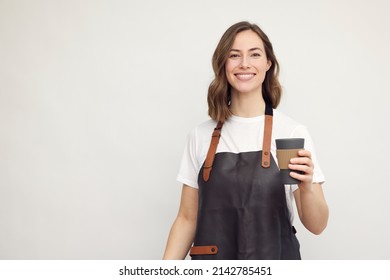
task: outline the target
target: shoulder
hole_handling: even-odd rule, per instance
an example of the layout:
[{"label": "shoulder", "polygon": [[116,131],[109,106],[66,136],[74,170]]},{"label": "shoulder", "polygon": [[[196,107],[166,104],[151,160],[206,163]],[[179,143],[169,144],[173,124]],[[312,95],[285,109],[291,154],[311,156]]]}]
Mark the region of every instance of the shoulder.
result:
[{"label": "shoulder", "polygon": [[283,113],[278,110],[274,110],[274,118],[273,124],[275,133],[278,134],[282,135],[284,137],[290,137],[294,136],[297,132],[306,132],[306,130],[305,126],[287,115]]},{"label": "shoulder", "polygon": [[211,119],[208,120],[203,122],[192,128],[190,132],[189,133],[189,137],[191,138],[195,138],[197,139],[205,137],[209,137],[216,126],[217,124],[217,122]]},{"label": "shoulder", "polygon": [[273,113],[274,115],[274,122],[279,125],[282,125],[286,127],[290,127],[293,128],[297,126],[301,125],[301,124],[289,116],[282,112],[278,110],[274,109]]}]

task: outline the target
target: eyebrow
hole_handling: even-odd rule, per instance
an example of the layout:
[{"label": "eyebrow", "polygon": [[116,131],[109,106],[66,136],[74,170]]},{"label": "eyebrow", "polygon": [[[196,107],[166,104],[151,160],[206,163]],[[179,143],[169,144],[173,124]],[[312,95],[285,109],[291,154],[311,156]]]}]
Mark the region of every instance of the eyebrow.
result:
[{"label": "eyebrow", "polygon": [[[259,51],[264,52],[263,50],[257,47],[253,47],[255,48],[251,48],[249,51],[261,50]],[[240,52],[240,50],[236,49],[231,49],[230,51]]]}]

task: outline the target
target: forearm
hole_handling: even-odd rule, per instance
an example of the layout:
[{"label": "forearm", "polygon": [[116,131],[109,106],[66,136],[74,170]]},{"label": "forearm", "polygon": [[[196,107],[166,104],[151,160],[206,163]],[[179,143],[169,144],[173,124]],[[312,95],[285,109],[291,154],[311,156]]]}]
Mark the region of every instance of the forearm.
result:
[{"label": "forearm", "polygon": [[165,252],[163,258],[164,260],[173,259],[184,259],[186,256],[193,242],[195,234],[196,226],[196,220],[189,220],[179,215],[175,220],[170,231],[167,243]]},{"label": "forearm", "polygon": [[290,176],[300,181],[299,188],[294,193],[300,219],[304,226],[310,231],[315,234],[319,234],[326,228],[329,214],[328,207],[323,193],[321,184],[317,183],[313,183],[313,174],[314,166],[311,157],[311,153],[306,150],[299,150],[298,153],[299,157],[290,159],[289,169],[291,169]]},{"label": "forearm", "polygon": [[326,228],[328,220],[329,212],[326,202],[322,193],[322,187],[318,184],[314,184],[313,188],[307,189],[300,189],[300,194],[301,220],[304,226],[310,231],[315,234],[319,234]]}]

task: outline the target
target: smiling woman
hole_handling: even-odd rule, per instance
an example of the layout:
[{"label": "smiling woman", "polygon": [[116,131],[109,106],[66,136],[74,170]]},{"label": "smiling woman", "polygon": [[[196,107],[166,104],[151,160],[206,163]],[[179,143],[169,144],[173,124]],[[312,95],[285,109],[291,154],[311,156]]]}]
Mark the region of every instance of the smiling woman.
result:
[{"label": "smiling woman", "polygon": [[[213,55],[214,80],[210,85],[208,95],[209,114],[212,119],[194,128],[190,134],[183,156],[178,178],[183,185],[180,209],[169,236],[164,259],[184,259],[190,249],[191,258],[196,260],[237,259],[301,259],[300,246],[295,234],[293,208],[294,198],[301,223],[312,233],[319,234],[326,228],[328,217],[328,208],[322,190],[322,184],[325,180],[317,160],[313,143],[305,127],[276,110],[281,96],[281,87],[278,80],[279,66],[268,38],[258,26],[247,22],[239,22],[228,29],[222,37]],[[276,156],[276,141],[280,138],[303,138],[306,146],[289,162],[290,176],[298,181],[298,184],[285,184],[282,179]]]},{"label": "smiling woman", "polygon": [[[249,101],[249,104],[254,104],[254,110],[251,110],[254,115],[257,115],[265,110],[257,106],[256,101],[260,96],[255,92],[261,92],[261,88],[267,72],[273,63],[267,59],[267,56],[264,50],[264,44],[258,35],[253,30],[248,30],[238,33],[235,39],[227,61],[225,67],[226,75],[228,82],[231,86],[230,94],[232,99],[237,100],[232,103],[230,110],[234,115],[240,114],[236,105],[240,99],[254,97],[255,99],[253,103]],[[251,115],[245,115],[245,117],[251,117]],[[241,97],[237,97],[240,93]]]},{"label": "smiling woman", "polygon": [[215,74],[215,78],[210,85],[208,95],[209,114],[211,118],[219,120],[223,122],[232,115],[231,100],[234,94],[236,84],[233,85],[234,81],[241,81],[246,78],[250,78],[242,75],[238,77],[234,74],[255,74],[255,78],[252,82],[252,86],[261,86],[256,89],[262,91],[262,98],[266,100],[275,108],[279,105],[282,90],[278,80],[279,70],[279,64],[274,53],[272,44],[266,34],[256,25],[245,22],[240,22],[230,27],[223,35],[213,55],[213,67]]}]

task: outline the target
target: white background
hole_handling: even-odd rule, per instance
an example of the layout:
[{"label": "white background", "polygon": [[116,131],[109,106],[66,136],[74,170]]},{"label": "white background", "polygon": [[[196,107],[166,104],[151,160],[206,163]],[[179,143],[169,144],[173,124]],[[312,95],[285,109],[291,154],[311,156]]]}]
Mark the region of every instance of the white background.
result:
[{"label": "white background", "polygon": [[207,88],[212,79],[211,56],[223,32],[232,24],[245,19],[257,23],[270,37],[281,66],[281,80],[284,92],[280,110],[307,126],[316,144],[319,160],[327,179],[324,189],[330,209],[329,226],[321,236],[313,236],[296,221],[303,259],[390,259],[390,188],[388,181],[390,148],[389,126],[390,74],[389,2],[384,0],[336,1],[233,1],[229,0],[207,1],[126,1],[122,0],[54,1],[0,0],[0,259],[161,259],[167,236],[178,209],[181,187],[176,178],[187,134],[194,126],[207,119]]}]

